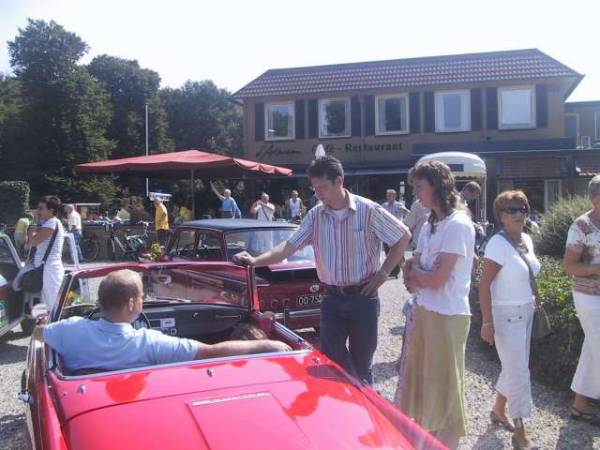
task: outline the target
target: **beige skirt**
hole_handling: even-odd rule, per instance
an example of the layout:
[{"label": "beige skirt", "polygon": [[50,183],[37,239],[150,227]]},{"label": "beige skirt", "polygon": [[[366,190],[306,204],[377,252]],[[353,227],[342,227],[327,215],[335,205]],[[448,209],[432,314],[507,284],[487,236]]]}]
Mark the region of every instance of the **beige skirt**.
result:
[{"label": "beige skirt", "polygon": [[409,338],[405,365],[402,376],[402,383],[397,390],[395,401],[398,408],[430,432],[445,430],[457,436],[465,436],[467,419],[464,403],[464,379],[465,349],[470,323],[470,317],[465,315],[446,316],[417,306],[413,310],[413,321]]}]

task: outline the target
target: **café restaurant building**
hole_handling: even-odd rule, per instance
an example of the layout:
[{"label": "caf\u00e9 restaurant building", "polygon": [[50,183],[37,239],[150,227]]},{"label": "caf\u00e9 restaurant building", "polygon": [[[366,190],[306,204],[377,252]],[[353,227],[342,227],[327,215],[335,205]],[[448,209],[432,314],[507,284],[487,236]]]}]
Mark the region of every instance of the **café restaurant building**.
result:
[{"label": "caf\u00e9 restaurant building", "polygon": [[268,70],[235,93],[234,98],[244,106],[244,157],[291,168],[296,172],[294,178],[275,180],[264,186],[276,202],[282,202],[291,189],[300,189],[305,197],[310,195],[305,175],[317,145],[322,144],[327,152],[341,160],[346,170],[347,186],[357,193],[379,201],[383,200],[386,188],[396,188],[411,202],[411,192],[407,182],[407,172],[420,156],[441,151],[463,151],[475,153],[486,160],[488,203],[498,192],[512,187],[525,189],[535,210],[543,213],[559,196],[579,193],[592,175],[600,171],[600,155],[598,126],[582,135],[584,121],[589,124],[589,116],[600,118],[600,102],[569,103],[565,102],[584,76],[537,49],[520,50]]}]

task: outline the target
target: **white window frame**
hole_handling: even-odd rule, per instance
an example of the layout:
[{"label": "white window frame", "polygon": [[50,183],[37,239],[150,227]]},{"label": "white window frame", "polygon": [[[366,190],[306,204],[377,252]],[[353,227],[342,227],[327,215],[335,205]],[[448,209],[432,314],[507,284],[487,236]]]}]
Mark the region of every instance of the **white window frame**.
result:
[{"label": "white window frame", "polygon": [[[466,132],[471,131],[471,105],[470,90],[466,89],[464,90],[454,90],[436,91],[434,95],[435,113],[435,129],[436,133]],[[443,119],[443,104],[442,97],[449,94],[461,94],[466,100],[462,111],[465,115],[464,125],[459,128],[448,128],[442,127]]]},{"label": "white window frame", "polygon": [[595,110],[594,115],[594,140],[598,141],[599,139],[600,141],[600,112]]},{"label": "white window frame", "polygon": [[[578,113],[565,113],[565,117],[567,116],[571,116],[575,117],[576,127],[576,146],[579,145],[580,139],[580,117]],[[566,134],[566,129],[565,131],[565,136]]]},{"label": "white window frame", "polygon": [[549,191],[548,185],[551,183],[558,183],[559,198],[562,194],[562,180],[558,179],[547,179],[545,180],[544,181],[544,209],[545,213],[547,213],[549,209],[550,206]]},{"label": "white window frame", "polygon": [[[295,140],[295,102],[285,102],[270,102],[265,104],[264,115],[264,129],[265,141],[270,141]],[[291,120],[292,124],[291,128],[292,132],[291,136],[279,137],[273,136],[269,136],[269,107],[273,106],[288,106],[291,112],[289,116]]]},{"label": "white window frame", "polygon": [[[521,85],[517,86],[500,87],[497,92],[498,114],[498,129],[503,130],[528,129],[536,129],[536,96],[535,87],[531,85]],[[531,93],[531,122],[519,124],[503,124],[502,119],[503,105],[502,96],[502,92],[513,91],[516,90],[529,90]]]},{"label": "white window frame", "polygon": [[[393,94],[379,95],[375,96],[375,119],[376,135],[398,135],[409,134],[410,126],[410,118],[409,111],[410,113],[409,102],[409,96],[406,92],[401,94]],[[406,130],[394,131],[383,131],[379,129],[379,101],[382,100],[394,99],[397,98],[403,98],[405,102]]]},{"label": "white window frame", "polygon": [[[318,130],[319,138],[346,138],[351,137],[351,112],[350,97],[339,97],[337,98],[326,98],[318,100]],[[345,129],[346,133],[342,135],[329,135],[323,133],[324,129],[324,105],[327,103],[334,101],[344,101],[346,106]]]}]

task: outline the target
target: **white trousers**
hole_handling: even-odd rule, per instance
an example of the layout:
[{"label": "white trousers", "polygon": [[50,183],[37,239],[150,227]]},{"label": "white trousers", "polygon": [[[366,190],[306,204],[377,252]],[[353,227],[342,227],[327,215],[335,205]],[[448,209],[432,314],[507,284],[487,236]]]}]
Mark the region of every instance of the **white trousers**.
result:
[{"label": "white trousers", "polygon": [[495,334],[495,342],[501,365],[501,372],[496,385],[497,391],[507,398],[508,410],[511,418],[525,418],[531,416],[532,402],[531,387],[529,365],[530,349],[534,307],[533,303],[520,305],[493,305],[492,309]]},{"label": "white trousers", "polygon": [[43,281],[43,285],[41,299],[43,303],[47,306],[49,312],[51,312],[54,306],[57,301],[57,297],[64,277],[64,266],[61,264],[52,263],[44,265]]},{"label": "white trousers", "polygon": [[576,371],[572,382],[571,389],[578,394],[594,399],[600,399],[600,296],[595,296],[577,292],[573,292],[573,296],[577,315],[585,335],[583,344]]}]

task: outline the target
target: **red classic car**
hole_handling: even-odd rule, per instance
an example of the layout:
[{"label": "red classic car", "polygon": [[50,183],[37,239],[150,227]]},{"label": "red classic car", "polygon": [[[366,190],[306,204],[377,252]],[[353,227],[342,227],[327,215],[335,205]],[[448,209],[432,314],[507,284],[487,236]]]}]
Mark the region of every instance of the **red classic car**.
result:
[{"label": "red classic car", "polygon": [[293,351],[233,356],[179,363],[99,371],[90,370],[71,373],[64,367],[58,354],[37,339],[32,340],[20,398],[27,404],[27,423],[31,442],[36,449],[83,449],[87,450],[142,449],[180,450],[191,449],[262,449],[443,449],[439,443],[370,388],[351,376],[301,337],[257,310],[258,301],[253,270],[226,263],[122,264],[76,271],[67,275],[61,293],[60,302],[49,320],[54,321],[76,315],[97,320],[96,304],[99,282],[111,271],[126,267],[141,272],[144,280],[145,298],[143,312],[133,325],[156,328],[171,335],[198,339],[212,343],[228,340],[232,329],[242,322],[260,327],[270,338],[285,341]]},{"label": "red classic car", "polygon": [[[213,219],[187,222],[177,227],[167,245],[165,255],[168,260],[177,261],[231,261],[234,254],[245,250],[256,256],[288,239],[299,226],[285,222],[264,222],[248,219],[235,220],[229,219]],[[260,310],[275,312],[276,319],[293,329],[309,327],[319,328],[320,318],[320,306],[325,287],[319,282],[316,271],[312,247],[308,246],[301,250],[284,262],[256,269]]]}]

